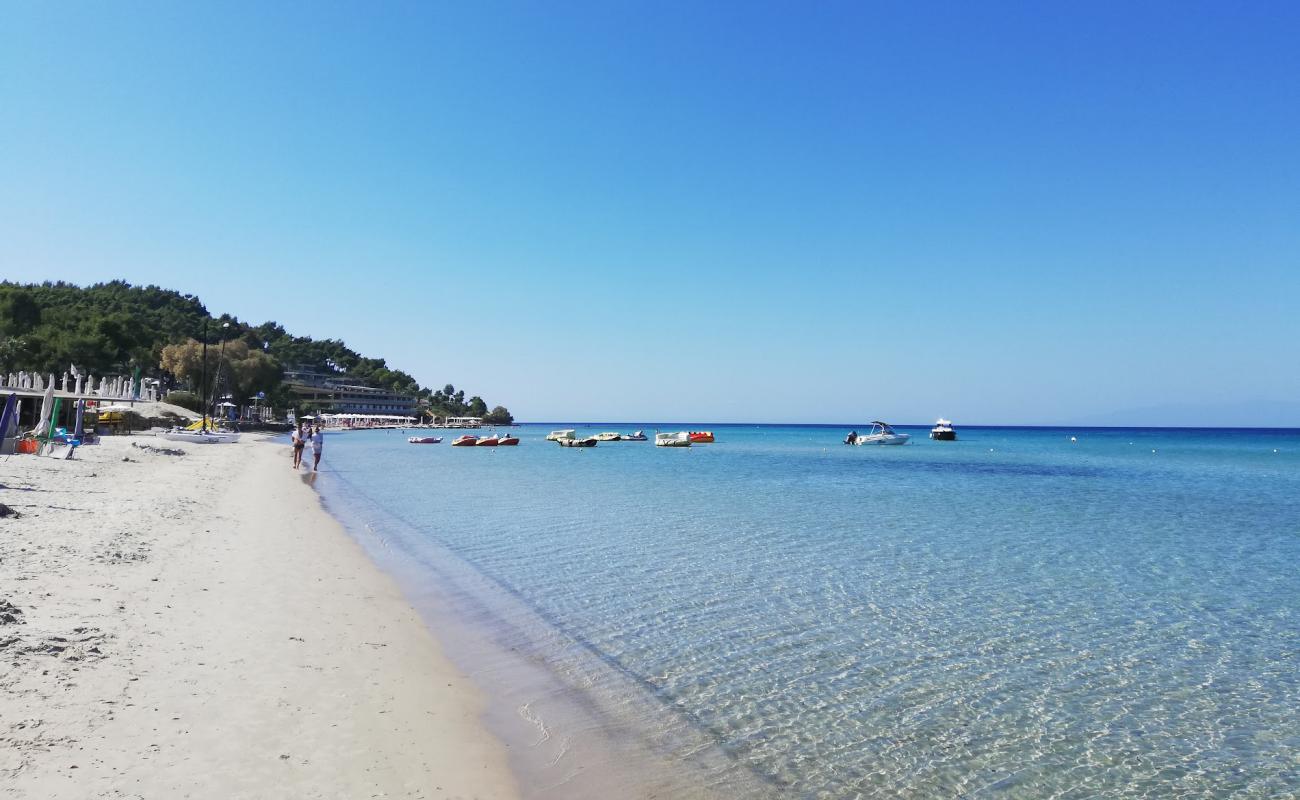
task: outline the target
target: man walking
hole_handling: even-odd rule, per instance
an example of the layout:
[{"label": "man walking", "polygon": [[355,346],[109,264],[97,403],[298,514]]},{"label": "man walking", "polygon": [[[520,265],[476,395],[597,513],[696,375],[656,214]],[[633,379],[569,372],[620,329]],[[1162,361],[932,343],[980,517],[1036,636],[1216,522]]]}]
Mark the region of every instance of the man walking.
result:
[{"label": "man walking", "polygon": [[311,441],[313,449],[313,472],[318,471],[319,464],[323,451],[323,431],[319,424],[317,424],[311,436]]}]

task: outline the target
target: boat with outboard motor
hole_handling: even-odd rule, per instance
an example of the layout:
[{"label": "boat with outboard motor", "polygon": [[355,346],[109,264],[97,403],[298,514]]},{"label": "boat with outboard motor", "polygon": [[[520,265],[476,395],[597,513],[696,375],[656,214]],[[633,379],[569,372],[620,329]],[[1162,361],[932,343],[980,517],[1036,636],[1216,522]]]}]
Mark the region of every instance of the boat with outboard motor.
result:
[{"label": "boat with outboard motor", "polygon": [[605,432],[595,435],[595,439],[600,442],[617,441],[621,440],[622,436],[616,432]]},{"label": "boat with outboard motor", "polygon": [[938,441],[955,441],[957,438],[955,431],[950,420],[940,418],[931,430],[929,435],[931,439]]},{"label": "boat with outboard motor", "polygon": [[844,443],[851,445],[900,445],[905,444],[911,439],[910,434],[896,432],[886,423],[878,420],[872,422],[872,427],[866,435],[860,435],[854,430],[847,436]]},{"label": "boat with outboard motor", "polygon": [[457,438],[451,442],[451,446],[456,447],[475,446],[478,442],[478,436],[467,434]]},{"label": "boat with outboard motor", "polygon": [[640,429],[629,435],[621,435],[621,441],[648,441],[648,437]]},{"label": "boat with outboard motor", "polygon": [[414,436],[408,438],[408,442],[414,444],[438,444],[442,442],[442,437],[424,436]]},{"label": "boat with outboard motor", "polygon": [[563,438],[554,440],[562,447],[575,447],[580,448],[595,447],[599,441],[594,437],[588,437],[583,439],[579,439],[575,438]]},{"label": "boat with outboard motor", "polygon": [[498,443],[499,446],[517,446],[520,441],[518,437],[510,435],[500,436]]},{"label": "boat with outboard motor", "polygon": [[493,433],[489,435],[478,439],[475,446],[490,446],[494,447],[499,445],[499,437]]}]

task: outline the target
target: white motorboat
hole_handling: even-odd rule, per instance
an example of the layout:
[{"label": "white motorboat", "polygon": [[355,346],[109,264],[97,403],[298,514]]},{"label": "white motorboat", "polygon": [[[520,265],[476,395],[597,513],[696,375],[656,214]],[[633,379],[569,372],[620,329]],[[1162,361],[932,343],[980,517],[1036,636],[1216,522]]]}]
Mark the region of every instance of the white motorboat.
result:
[{"label": "white motorboat", "polygon": [[661,447],[691,447],[691,441],[689,432],[685,431],[671,433],[655,433],[655,445]]},{"label": "white motorboat", "polygon": [[939,418],[930,432],[930,438],[939,441],[955,441],[957,437],[954,429],[950,420]]},{"label": "white motorboat", "polygon": [[570,440],[576,438],[576,433],[574,429],[565,429],[553,431],[547,435],[546,440],[549,441]]},{"label": "white motorboat", "polygon": [[648,437],[640,429],[629,435],[623,435],[621,438],[622,441],[647,441]]},{"label": "white motorboat", "polygon": [[622,438],[620,434],[616,432],[604,432],[596,435],[594,438],[598,441],[603,442],[614,441],[618,441]]},{"label": "white motorboat", "polygon": [[845,440],[846,444],[860,445],[899,445],[906,444],[911,438],[909,434],[895,432],[888,424],[880,421],[873,421],[872,427],[868,433],[863,435],[858,435],[854,432]]}]

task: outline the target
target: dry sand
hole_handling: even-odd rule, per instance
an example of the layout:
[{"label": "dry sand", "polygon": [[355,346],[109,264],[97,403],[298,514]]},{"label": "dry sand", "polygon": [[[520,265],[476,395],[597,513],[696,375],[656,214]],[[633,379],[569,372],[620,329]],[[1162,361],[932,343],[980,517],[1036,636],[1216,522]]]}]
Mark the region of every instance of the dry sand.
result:
[{"label": "dry sand", "polygon": [[[484,697],[449,661],[392,580],[374,566],[290,467],[287,447],[248,438],[236,445],[188,445],[137,435],[107,439],[64,462],[24,455],[0,459],[0,500],[23,515],[0,519],[0,796],[27,798],[359,798],[363,797],[506,798],[518,796],[503,747],[481,724]],[[179,448],[185,455],[174,456],[136,446]]]}]

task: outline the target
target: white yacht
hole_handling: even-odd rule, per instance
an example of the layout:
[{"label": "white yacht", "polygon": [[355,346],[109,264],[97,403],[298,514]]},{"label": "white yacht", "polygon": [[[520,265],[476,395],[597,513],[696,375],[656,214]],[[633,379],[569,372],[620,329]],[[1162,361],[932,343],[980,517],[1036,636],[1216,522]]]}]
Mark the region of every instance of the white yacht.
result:
[{"label": "white yacht", "polygon": [[940,418],[931,430],[929,435],[931,439],[939,441],[955,441],[957,437],[954,429],[950,420]]}]

